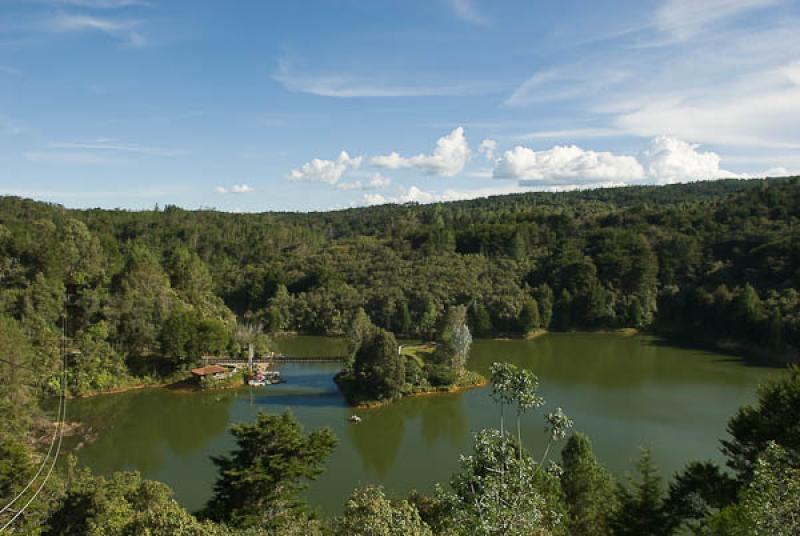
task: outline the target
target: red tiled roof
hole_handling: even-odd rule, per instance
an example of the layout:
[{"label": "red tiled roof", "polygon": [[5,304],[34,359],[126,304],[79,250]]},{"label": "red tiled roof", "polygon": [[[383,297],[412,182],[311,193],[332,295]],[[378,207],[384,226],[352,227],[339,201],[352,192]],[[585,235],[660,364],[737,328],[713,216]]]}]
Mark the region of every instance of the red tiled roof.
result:
[{"label": "red tiled roof", "polygon": [[198,376],[204,376],[219,373],[223,373],[228,370],[223,367],[218,365],[209,365],[209,366],[197,368],[191,370],[192,374]]}]

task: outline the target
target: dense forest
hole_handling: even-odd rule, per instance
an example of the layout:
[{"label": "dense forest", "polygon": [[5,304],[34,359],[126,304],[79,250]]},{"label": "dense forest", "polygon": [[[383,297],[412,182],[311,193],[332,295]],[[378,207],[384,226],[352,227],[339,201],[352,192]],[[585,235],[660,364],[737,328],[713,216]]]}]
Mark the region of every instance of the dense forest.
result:
[{"label": "dense forest", "polygon": [[[42,376],[54,368],[62,327],[69,338],[72,364],[69,389],[77,394],[111,389],[135,378],[159,378],[187,368],[203,353],[236,353],[253,341],[262,352],[269,345],[263,334],[287,331],[344,335],[362,307],[374,325],[399,335],[433,339],[450,307],[465,305],[470,332],[478,337],[527,333],[534,329],[562,330],[637,327],[690,336],[704,343],[726,344],[762,357],[786,361],[797,359],[800,340],[800,178],[761,180],[728,180],[656,187],[631,187],[564,193],[530,193],[435,205],[390,205],[322,213],[229,214],[210,210],[188,211],[172,206],[150,211],[71,210],[55,205],[10,197],[0,198],[0,314],[14,336],[24,339],[36,356],[35,367]],[[58,377],[51,377],[50,388],[58,391]]]},{"label": "dense forest", "polygon": [[[526,418],[542,405],[534,375],[507,365],[492,368],[492,394],[500,409],[499,429],[476,434],[473,454],[462,459],[459,472],[434,494],[388,499],[380,489],[356,490],[336,520],[320,521],[302,500],[303,487],[318,475],[337,440],[325,429],[306,434],[291,415],[269,416],[233,428],[237,449],[215,461],[220,473],[207,508],[192,515],[177,504],[166,486],[127,472],[101,478],[71,466],[56,470],[29,509],[8,501],[17,496],[27,500],[57,431],[40,407],[42,400],[63,391],[78,395],[182,377],[204,354],[239,354],[252,343],[260,353],[269,350],[271,334],[290,331],[349,335],[351,353],[343,374],[358,380],[369,398],[391,398],[406,389],[451,384],[463,368],[471,336],[524,336],[536,330],[642,328],[735,347],[762,359],[797,361],[800,331],[800,177],[768,180],[730,180],[658,187],[635,187],[564,193],[533,193],[435,205],[391,205],[324,213],[227,214],[211,210],[189,211],[170,206],[149,211],[72,210],[56,205],[9,197],[0,198],[0,377],[0,493],[3,524],[13,517],[17,533],[32,534],[670,534],[677,530],[723,535],[796,534],[800,491],[800,447],[796,409],[800,403],[800,369],[795,368],[759,392],[758,404],[734,415],[723,447],[731,473],[705,461],[692,463],[665,488],[646,452],[639,463],[637,479],[618,484],[594,458],[588,438],[570,431],[572,421],[560,410],[544,416],[552,442],[566,441],[559,466],[524,449],[514,433],[513,418]],[[427,356],[398,351],[396,335],[439,341]]]}]

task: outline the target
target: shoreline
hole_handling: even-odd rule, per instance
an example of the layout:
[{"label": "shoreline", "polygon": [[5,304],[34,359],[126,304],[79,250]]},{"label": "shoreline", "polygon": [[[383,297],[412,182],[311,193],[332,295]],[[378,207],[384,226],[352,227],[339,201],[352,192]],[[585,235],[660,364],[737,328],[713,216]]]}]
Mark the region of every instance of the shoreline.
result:
[{"label": "shoreline", "polygon": [[485,387],[489,382],[488,378],[482,377],[480,381],[472,384],[458,385],[453,385],[442,388],[439,387],[410,393],[397,398],[382,400],[366,401],[353,404],[348,404],[348,406],[354,409],[375,409],[387,406],[393,403],[398,402],[404,399],[428,396],[445,395],[457,393],[479,388]]}]

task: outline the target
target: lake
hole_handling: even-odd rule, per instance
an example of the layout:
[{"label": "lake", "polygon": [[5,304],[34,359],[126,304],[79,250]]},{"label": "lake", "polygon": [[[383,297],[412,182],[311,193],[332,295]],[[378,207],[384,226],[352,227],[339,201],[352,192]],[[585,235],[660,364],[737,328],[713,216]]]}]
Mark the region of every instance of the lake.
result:
[{"label": "lake", "polygon": [[[223,391],[187,393],[163,389],[149,389],[69,401],[69,419],[87,423],[97,438],[76,451],[79,461],[101,474],[122,470],[139,470],[145,477],[165,482],[173,488],[177,499],[190,510],[199,509],[210,495],[216,473],[209,456],[227,453],[234,445],[227,428],[233,423],[253,420],[258,411],[279,412],[289,407],[308,430],[328,425],[340,440],[324,472],[307,493],[311,502],[327,515],[339,512],[354,486],[381,483],[395,497],[414,489],[430,491],[436,482],[445,483],[457,467],[459,455],[470,451],[472,434],[485,427],[499,427],[499,409],[491,401],[487,387],[466,392],[409,398],[378,409],[356,410],[347,407],[332,380],[340,364],[289,362],[278,367],[288,382],[280,385]],[[727,419],[743,404],[755,400],[755,386],[777,370],[748,366],[733,356],[679,347],[653,337],[606,334],[571,333],[546,335],[530,341],[479,340],[474,343],[467,367],[486,374],[493,361],[509,361],[536,372],[547,406],[525,417],[522,432],[526,446],[539,455],[545,443],[543,415],[559,406],[574,420],[576,429],[589,434],[598,458],[616,475],[625,476],[642,445],[650,447],[663,475],[669,476],[693,459],[721,461],[718,439],[724,437]],[[302,336],[278,340],[280,351],[292,356],[343,354],[343,340]],[[348,423],[347,418],[354,413],[362,417],[361,424]]]}]

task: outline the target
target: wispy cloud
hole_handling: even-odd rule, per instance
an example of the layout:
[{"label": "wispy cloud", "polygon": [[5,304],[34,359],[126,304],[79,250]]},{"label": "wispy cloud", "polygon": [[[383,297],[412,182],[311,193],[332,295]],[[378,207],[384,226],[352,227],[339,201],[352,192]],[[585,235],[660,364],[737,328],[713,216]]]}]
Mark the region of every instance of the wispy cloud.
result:
[{"label": "wispy cloud", "polygon": [[4,65],[0,65],[0,74],[15,76],[19,76],[21,73],[18,69],[8,66]]},{"label": "wispy cloud", "polygon": [[49,20],[48,29],[57,32],[79,32],[92,31],[99,32],[121,41],[133,47],[144,47],[147,43],[147,38],[139,31],[142,21],[80,14],[60,13]]},{"label": "wispy cloud", "polygon": [[784,2],[784,0],[668,0],[660,6],[655,15],[655,24],[660,30],[676,40],[686,40],[699,34],[715,24],[741,15],[747,12],[772,6]]},{"label": "wispy cloud", "polygon": [[326,75],[300,74],[294,71],[289,63],[285,61],[280,61],[278,69],[271,78],[291,91],[313,94],[319,96],[342,98],[370,97],[375,98],[398,97],[453,96],[473,95],[482,92],[481,88],[468,85],[452,85],[448,84],[436,85],[408,84],[389,82],[381,82],[373,76],[366,78],[344,74]]},{"label": "wispy cloud", "polygon": [[215,192],[221,194],[242,194],[251,193],[255,191],[254,189],[247,184],[235,184],[230,187],[219,186],[215,188]]},{"label": "wispy cloud", "polygon": [[126,161],[125,154],[129,158],[133,156],[146,157],[171,157],[180,154],[176,151],[163,148],[120,143],[112,140],[102,138],[97,140],[82,142],[57,142],[48,144],[45,149],[23,152],[23,157],[32,162],[55,164],[80,165],[105,165],[122,163]]},{"label": "wispy cloud", "polygon": [[133,144],[126,144],[118,143],[108,139],[99,139],[94,141],[84,142],[67,142],[53,143],[48,146],[54,149],[68,150],[108,151],[166,157],[176,156],[179,152],[172,150],[158,147],[144,146]]},{"label": "wispy cloud", "polygon": [[102,9],[107,10],[134,7],[143,7],[150,6],[152,3],[144,0],[52,0],[53,4],[86,8],[93,9]]},{"label": "wispy cloud", "polygon": [[387,187],[391,184],[391,180],[387,177],[379,173],[376,173],[367,181],[356,180],[356,181],[335,184],[336,188],[343,190],[375,190]]},{"label": "wispy cloud", "polygon": [[522,140],[555,139],[582,139],[620,136],[625,135],[626,131],[615,128],[574,128],[572,129],[549,130],[535,131],[521,134],[513,137]]},{"label": "wispy cloud", "polygon": [[66,151],[48,150],[46,151],[31,151],[23,153],[23,157],[30,162],[50,164],[67,165],[106,165],[119,163],[119,160],[109,156],[85,151]]},{"label": "wispy cloud", "polygon": [[469,23],[481,25],[485,25],[489,22],[477,8],[473,0],[446,0],[457,17],[462,20]]}]

